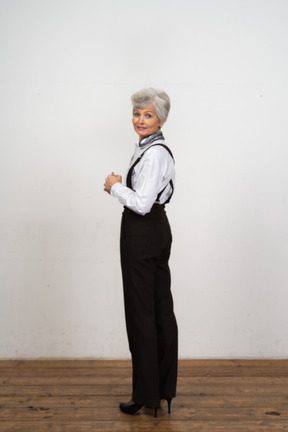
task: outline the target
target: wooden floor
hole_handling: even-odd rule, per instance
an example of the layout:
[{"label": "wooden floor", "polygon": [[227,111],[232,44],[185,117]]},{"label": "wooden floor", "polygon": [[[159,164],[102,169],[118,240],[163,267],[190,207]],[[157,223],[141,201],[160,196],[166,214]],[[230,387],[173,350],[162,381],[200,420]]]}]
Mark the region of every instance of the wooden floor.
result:
[{"label": "wooden floor", "polygon": [[163,404],[155,420],[152,409],[145,408],[133,417],[122,413],[118,407],[119,402],[129,400],[131,392],[131,366],[129,361],[0,361],[0,432],[7,432],[127,432],[244,432],[255,431],[259,432],[288,431],[288,360],[276,361],[238,361],[191,360],[179,362],[178,395],[172,402],[171,414],[167,414],[167,402]]}]

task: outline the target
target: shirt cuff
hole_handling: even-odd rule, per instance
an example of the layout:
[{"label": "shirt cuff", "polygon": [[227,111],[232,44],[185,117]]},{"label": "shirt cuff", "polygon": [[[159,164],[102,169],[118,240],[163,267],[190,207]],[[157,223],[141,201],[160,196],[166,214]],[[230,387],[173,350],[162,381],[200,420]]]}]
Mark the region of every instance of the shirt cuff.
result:
[{"label": "shirt cuff", "polygon": [[110,194],[114,197],[115,197],[119,196],[117,194],[117,192],[122,185],[120,182],[116,182],[118,183],[113,183],[115,184],[111,187],[110,192]]}]

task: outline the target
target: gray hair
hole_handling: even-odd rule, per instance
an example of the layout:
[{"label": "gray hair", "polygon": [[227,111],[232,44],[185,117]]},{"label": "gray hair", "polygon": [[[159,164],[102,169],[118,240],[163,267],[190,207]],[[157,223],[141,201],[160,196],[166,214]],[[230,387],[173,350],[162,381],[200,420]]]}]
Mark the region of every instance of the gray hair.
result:
[{"label": "gray hair", "polygon": [[157,89],[151,88],[146,88],[139,91],[132,95],[131,97],[133,108],[143,109],[145,107],[150,104],[154,106],[156,113],[158,117],[161,122],[166,120],[168,116],[170,108],[170,99],[166,92]]}]

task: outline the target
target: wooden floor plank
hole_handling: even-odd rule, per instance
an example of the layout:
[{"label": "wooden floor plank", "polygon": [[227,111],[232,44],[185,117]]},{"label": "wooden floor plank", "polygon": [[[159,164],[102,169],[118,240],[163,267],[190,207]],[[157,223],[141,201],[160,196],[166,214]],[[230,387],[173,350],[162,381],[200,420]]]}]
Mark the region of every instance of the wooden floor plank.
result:
[{"label": "wooden floor plank", "polygon": [[[21,368],[33,368],[33,369],[42,367],[65,368],[107,368],[124,368],[131,367],[131,360],[0,360],[0,368],[11,367],[11,366]],[[209,367],[218,368],[232,367],[234,368],[249,367],[255,369],[268,367],[272,369],[279,368],[288,368],[288,359],[274,360],[223,360],[192,359],[188,360],[179,360],[179,368],[200,368],[201,370]]]},{"label": "wooden floor plank", "polygon": [[[107,407],[97,405],[94,407],[56,407],[50,408],[47,406],[39,403],[36,405],[31,405],[24,407],[0,407],[0,422],[4,422],[12,419],[16,422],[22,422],[35,420],[42,421],[48,420],[56,422],[63,421],[75,421],[79,422],[86,421],[108,421],[112,418],[116,421],[121,421],[125,415],[125,421],[130,422],[138,422],[140,418],[153,418],[154,410],[147,408],[143,408],[139,414],[129,417],[114,406]],[[212,406],[208,407],[190,407],[186,404],[182,406],[177,404],[174,407],[171,414],[168,414],[166,407],[158,410],[158,418],[164,421],[172,420],[185,421],[206,421],[210,420],[217,421],[248,421],[253,419],[255,421],[265,421],[268,416],[281,417],[281,421],[285,420],[288,426],[288,410],[284,407],[280,410],[273,409],[268,405],[260,408],[240,407],[216,407]]]},{"label": "wooden floor plank", "polygon": [[[131,392],[131,386],[64,386],[0,386],[0,395],[13,397],[21,395],[38,397],[47,396],[51,397],[60,396],[98,396],[109,395],[130,396]],[[260,386],[252,383],[247,385],[239,385],[235,388],[234,384],[224,386],[219,383],[218,385],[196,386],[178,386],[177,396],[183,395],[190,396],[198,395],[203,396],[225,396],[229,397],[238,394],[249,396],[283,396],[288,397],[288,390],[287,385],[277,385],[269,384]]]},{"label": "wooden floor plank", "polygon": [[[109,395],[130,396],[131,392],[131,386],[119,386],[107,385],[97,386],[93,385],[89,386],[54,385],[32,386],[8,386],[0,386],[0,396],[3,395],[13,397],[21,395],[42,397],[43,396],[55,397],[56,396],[98,396]],[[190,396],[196,395],[205,396],[225,396],[229,397],[232,395],[239,394],[248,396],[283,396],[288,397],[288,388],[286,383],[282,384],[271,384],[261,385],[251,382],[247,384],[233,383],[224,385],[221,382],[212,384],[187,386],[178,386],[177,396],[183,395]]]},{"label": "wooden floor plank", "polygon": [[[172,402],[176,409],[180,406],[184,406],[196,408],[201,407],[218,407],[230,409],[236,407],[250,407],[248,408],[264,407],[268,411],[277,411],[285,409],[288,405],[288,396],[278,396],[256,395],[252,396],[246,395],[214,396],[197,395],[193,396],[187,396],[179,396]],[[18,407],[39,406],[53,408],[61,407],[65,408],[72,407],[78,408],[85,407],[111,407],[118,410],[118,405],[121,400],[119,396],[111,395],[112,396],[105,395],[100,397],[98,396],[83,397],[78,395],[71,396],[56,396],[50,397],[46,396],[36,397],[38,396],[27,397],[27,395],[10,397],[6,396],[0,397],[0,407]]]},{"label": "wooden floor plank", "polygon": [[[109,368],[101,367],[81,368],[71,367],[67,368],[61,367],[53,367],[52,365],[48,367],[43,366],[35,368],[13,367],[11,364],[10,367],[0,368],[0,379],[7,377],[35,377],[33,378],[42,377],[44,378],[52,376],[71,377],[75,376],[80,377],[91,377],[95,376],[99,377],[103,376],[114,377],[119,377],[119,368],[110,366]],[[281,367],[275,368],[262,366],[258,368],[246,367],[239,367],[236,372],[234,367],[227,367],[223,368],[219,367],[199,368],[179,368],[178,373],[178,378],[189,377],[201,377],[205,376],[212,377],[233,377],[236,373],[238,377],[284,377],[288,378],[288,368]],[[121,368],[121,377],[131,377],[131,367]]]},{"label": "wooden floor plank", "polygon": [[[3,386],[53,386],[98,386],[131,386],[131,377],[121,376],[94,376],[84,377],[80,376],[64,377],[60,376],[36,377],[19,377],[9,376],[0,378],[0,385]],[[202,385],[205,386],[210,385],[215,386],[219,385],[236,386],[246,385],[251,387],[251,383],[258,386],[273,385],[286,386],[288,389],[288,377],[205,377],[178,377],[178,387],[187,386],[193,387]]]}]

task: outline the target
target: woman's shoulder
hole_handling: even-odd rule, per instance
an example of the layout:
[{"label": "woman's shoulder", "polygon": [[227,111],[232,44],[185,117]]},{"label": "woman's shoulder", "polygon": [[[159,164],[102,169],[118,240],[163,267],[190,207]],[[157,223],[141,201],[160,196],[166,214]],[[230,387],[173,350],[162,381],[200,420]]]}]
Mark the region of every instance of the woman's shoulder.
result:
[{"label": "woman's shoulder", "polygon": [[173,154],[171,150],[167,144],[163,142],[158,142],[160,143],[154,143],[146,149],[145,150],[145,154],[146,152],[147,156],[150,154],[152,158],[152,156],[171,157],[174,159],[173,156]]}]

